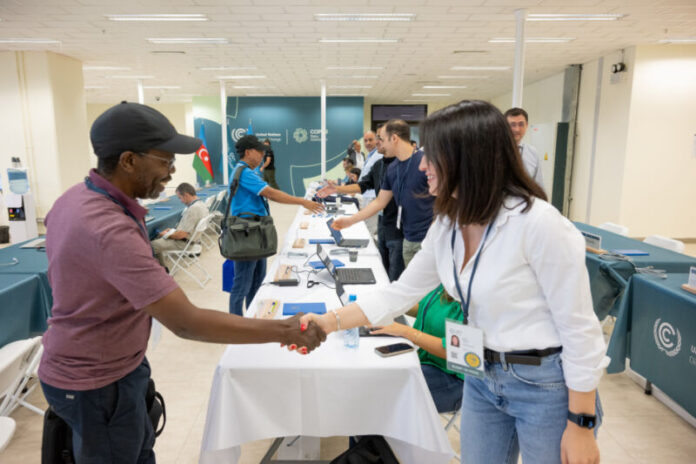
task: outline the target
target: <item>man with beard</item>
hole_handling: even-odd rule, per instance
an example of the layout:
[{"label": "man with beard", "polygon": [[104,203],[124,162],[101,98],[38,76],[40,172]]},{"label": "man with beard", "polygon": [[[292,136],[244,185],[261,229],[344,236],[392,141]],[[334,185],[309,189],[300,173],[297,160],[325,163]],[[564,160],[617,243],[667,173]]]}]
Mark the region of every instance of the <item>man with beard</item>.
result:
[{"label": "man with beard", "polygon": [[153,255],[144,221],[146,210],[136,202],[140,198],[158,198],[174,171],[175,153],[194,153],[201,145],[201,140],[179,134],[163,114],[145,105],[123,102],[100,115],[92,125],[90,136],[99,163],[82,182],[72,187],[56,200],[46,219],[46,249],[48,260],[48,276],[54,299],[49,327],[43,337],[44,350],[38,372],[44,394],[50,406],[72,429],[76,463],[124,462],[154,463],[154,435],[146,407],[145,396],[151,368],[145,356],[153,316],[179,337],[202,341],[228,344],[277,342],[288,345],[304,354],[316,347],[326,336],[315,326],[301,326],[298,318],[275,321],[245,318],[194,306]]}]

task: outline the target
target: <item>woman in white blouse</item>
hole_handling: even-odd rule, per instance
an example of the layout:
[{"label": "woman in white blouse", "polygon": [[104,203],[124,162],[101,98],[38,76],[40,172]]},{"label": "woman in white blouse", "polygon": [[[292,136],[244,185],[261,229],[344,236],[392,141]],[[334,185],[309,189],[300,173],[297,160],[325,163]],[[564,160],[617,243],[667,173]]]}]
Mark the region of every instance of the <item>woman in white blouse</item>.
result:
[{"label": "woman in white blouse", "polygon": [[357,302],[321,316],[304,315],[304,321],[315,320],[327,332],[367,324],[379,325],[404,312],[440,283],[461,302],[468,330],[483,332],[483,379],[468,375],[464,384],[461,432],[461,457],[466,464],[516,463],[520,452],[525,463],[595,463],[600,461],[594,433],[602,417],[596,389],[607,361],[601,329],[592,307],[582,236],[578,230],[547,201],[543,190],[527,175],[504,116],[493,106],[484,101],[463,101],[440,110],[426,118],[420,129],[426,155],[419,168],[427,174],[430,194],[436,195],[435,220],[415,257],[398,280]]}]

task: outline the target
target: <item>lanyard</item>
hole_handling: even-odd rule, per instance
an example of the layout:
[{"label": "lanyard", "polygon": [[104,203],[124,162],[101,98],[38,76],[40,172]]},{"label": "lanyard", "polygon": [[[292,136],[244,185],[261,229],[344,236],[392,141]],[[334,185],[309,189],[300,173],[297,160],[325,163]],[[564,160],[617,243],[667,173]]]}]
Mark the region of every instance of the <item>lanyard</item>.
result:
[{"label": "lanyard", "polygon": [[425,306],[424,307],[422,314],[421,325],[420,331],[424,333],[424,326],[427,313],[428,310],[436,297],[440,297],[442,295],[443,289],[441,288],[439,292],[434,293],[428,300]]},{"label": "lanyard", "polygon": [[494,221],[492,221],[487,227],[478,249],[476,257],[474,261],[469,281],[467,294],[469,298],[465,300],[461,289],[454,254],[454,247],[457,230],[457,226],[453,229],[451,239],[452,258],[453,266],[453,272],[454,282],[462,303],[461,305],[463,314],[463,324],[468,324],[469,309],[471,298],[471,292],[473,280],[477,269],[480,257],[482,253],[485,242],[492,228]]},{"label": "lanyard", "polygon": [[128,216],[138,225],[144,237],[148,242],[152,250],[154,257],[154,250],[151,245],[149,241],[149,235],[145,227],[126,207],[110,194],[105,190],[95,185],[94,184],[89,177],[85,177],[85,183],[87,188],[100,194],[105,196],[120,207],[124,212]]},{"label": "lanyard", "polygon": [[408,176],[408,171],[412,160],[415,154],[415,150],[412,155],[408,160],[405,167],[403,177],[401,174],[401,169],[402,165],[401,161],[397,166],[397,177],[399,197],[398,200],[399,203],[403,204],[404,201],[403,196],[403,192],[405,181]]}]

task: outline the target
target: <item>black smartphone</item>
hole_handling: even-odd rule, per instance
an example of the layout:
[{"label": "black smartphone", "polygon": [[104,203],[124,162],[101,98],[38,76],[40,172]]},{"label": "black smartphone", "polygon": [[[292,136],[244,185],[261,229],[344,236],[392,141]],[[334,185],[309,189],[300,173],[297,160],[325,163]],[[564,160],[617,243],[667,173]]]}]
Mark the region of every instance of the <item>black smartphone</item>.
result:
[{"label": "black smartphone", "polygon": [[413,346],[407,343],[395,343],[397,344],[386,345],[375,348],[375,352],[379,355],[383,357],[388,357],[409,352],[414,350]]}]

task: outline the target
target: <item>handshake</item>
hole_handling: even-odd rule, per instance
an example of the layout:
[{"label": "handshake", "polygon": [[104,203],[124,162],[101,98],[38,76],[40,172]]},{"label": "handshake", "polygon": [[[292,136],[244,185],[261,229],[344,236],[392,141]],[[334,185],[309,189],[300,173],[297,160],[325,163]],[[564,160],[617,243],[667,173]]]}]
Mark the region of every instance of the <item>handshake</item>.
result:
[{"label": "handshake", "polygon": [[332,331],[327,327],[321,327],[325,324],[321,317],[314,314],[305,314],[299,313],[292,317],[278,322],[283,326],[281,338],[281,347],[287,346],[289,352],[294,350],[303,355],[305,355],[317,348],[326,338],[327,334]]}]

